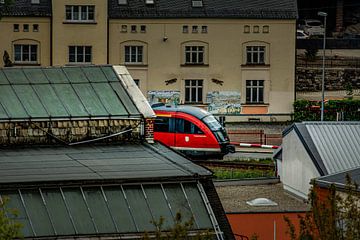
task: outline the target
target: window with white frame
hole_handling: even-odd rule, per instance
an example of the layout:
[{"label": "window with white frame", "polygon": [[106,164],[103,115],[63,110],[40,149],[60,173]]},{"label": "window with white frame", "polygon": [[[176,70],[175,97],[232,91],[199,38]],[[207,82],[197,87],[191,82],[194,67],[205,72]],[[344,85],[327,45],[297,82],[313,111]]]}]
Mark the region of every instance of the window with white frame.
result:
[{"label": "window with white frame", "polygon": [[204,46],[185,46],[185,64],[204,64]]},{"label": "window with white frame", "polygon": [[203,99],[203,80],[185,80],[185,103],[202,103]]},{"label": "window with white frame", "polygon": [[246,49],[246,63],[249,64],[265,64],[265,46],[247,46]]},{"label": "window with white frame", "polygon": [[137,64],[143,63],[143,46],[125,46],[125,63],[139,63]]},{"label": "window with white frame", "polygon": [[95,6],[87,5],[67,5],[66,8],[66,19],[67,21],[86,22],[91,22],[95,20],[94,15],[95,17]]},{"label": "window with white frame", "polygon": [[69,46],[69,63],[91,63],[92,59],[92,47],[90,46]]},{"label": "window with white frame", "polygon": [[246,103],[263,103],[264,101],[264,80],[246,80]]},{"label": "window with white frame", "polygon": [[38,52],[38,46],[34,44],[14,44],[14,57],[15,63],[37,63],[38,61],[38,55],[37,50]]}]

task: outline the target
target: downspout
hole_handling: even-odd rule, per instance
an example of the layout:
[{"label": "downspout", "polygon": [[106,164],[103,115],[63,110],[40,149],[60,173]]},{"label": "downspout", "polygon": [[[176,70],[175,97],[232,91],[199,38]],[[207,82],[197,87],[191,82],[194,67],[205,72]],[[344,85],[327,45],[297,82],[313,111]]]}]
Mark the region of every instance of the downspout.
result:
[{"label": "downspout", "polygon": [[[51,13],[50,22],[50,66],[53,66],[53,13]],[[51,11],[53,11],[52,2],[51,3]]]}]

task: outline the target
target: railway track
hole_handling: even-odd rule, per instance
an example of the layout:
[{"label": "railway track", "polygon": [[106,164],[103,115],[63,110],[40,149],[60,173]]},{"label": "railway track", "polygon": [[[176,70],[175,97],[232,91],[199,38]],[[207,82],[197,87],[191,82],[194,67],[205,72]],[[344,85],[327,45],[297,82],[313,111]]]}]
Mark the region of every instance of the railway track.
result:
[{"label": "railway track", "polygon": [[254,163],[238,162],[229,161],[211,160],[193,160],[193,162],[202,166],[207,167],[215,167],[231,169],[247,169],[266,170],[272,170],[276,167],[275,166],[274,164]]}]

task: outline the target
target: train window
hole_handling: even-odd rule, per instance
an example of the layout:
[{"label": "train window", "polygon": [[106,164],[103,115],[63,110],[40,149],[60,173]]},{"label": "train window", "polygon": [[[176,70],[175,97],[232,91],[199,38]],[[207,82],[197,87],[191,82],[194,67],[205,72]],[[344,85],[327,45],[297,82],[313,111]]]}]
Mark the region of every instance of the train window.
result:
[{"label": "train window", "polygon": [[196,134],[203,134],[202,130],[194,124],[184,119],[176,119],[176,131],[179,133]]},{"label": "train window", "polygon": [[162,117],[158,117],[155,119],[154,130],[156,132],[169,132],[169,126],[170,126],[169,122],[170,118]]}]

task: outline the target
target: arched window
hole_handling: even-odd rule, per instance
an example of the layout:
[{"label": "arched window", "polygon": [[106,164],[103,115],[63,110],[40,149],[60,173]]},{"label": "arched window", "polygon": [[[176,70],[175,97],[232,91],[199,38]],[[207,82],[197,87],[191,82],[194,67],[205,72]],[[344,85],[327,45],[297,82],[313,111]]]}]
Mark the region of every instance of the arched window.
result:
[{"label": "arched window", "polygon": [[147,63],[147,43],[140,41],[127,41],[121,43],[121,62],[126,65],[146,65]]},{"label": "arched window", "polygon": [[207,65],[208,63],[208,52],[209,46],[208,48],[208,43],[200,41],[186,41],[188,42],[183,42],[181,45],[182,53],[183,51],[182,58],[182,65],[190,66],[193,65]]},{"label": "arched window", "polygon": [[38,41],[29,39],[23,39],[19,40],[13,41],[13,55],[14,63],[17,64],[39,64],[40,60],[39,56],[40,48],[40,44]]}]

